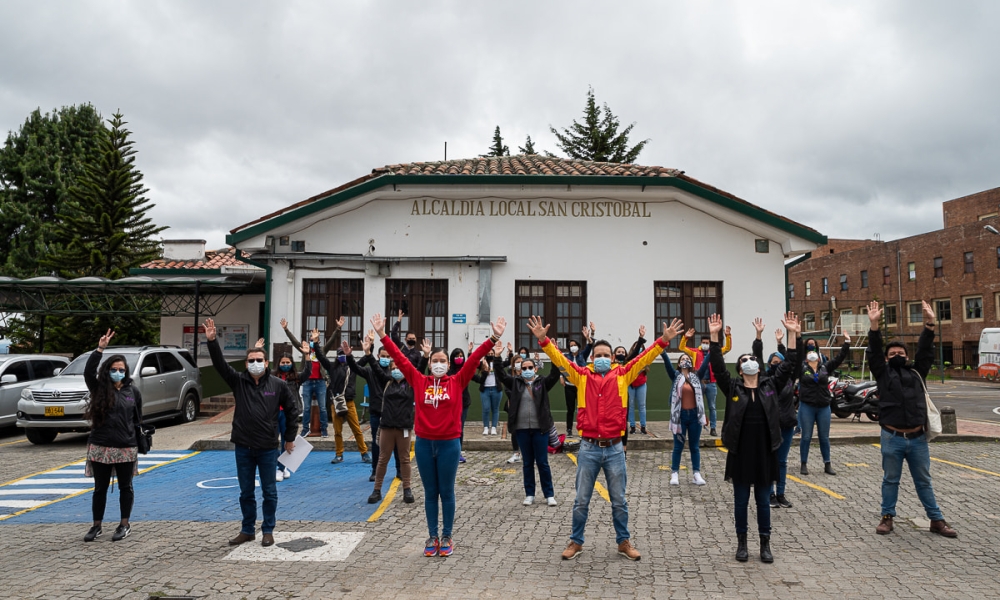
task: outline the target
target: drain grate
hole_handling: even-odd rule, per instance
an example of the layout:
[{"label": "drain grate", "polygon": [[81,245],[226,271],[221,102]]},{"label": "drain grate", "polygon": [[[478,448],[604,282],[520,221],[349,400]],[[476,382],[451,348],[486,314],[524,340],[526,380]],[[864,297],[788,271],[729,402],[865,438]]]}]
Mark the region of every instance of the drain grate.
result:
[{"label": "drain grate", "polygon": [[322,547],[326,545],[326,542],[310,537],[304,537],[286,542],[278,543],[277,546],[286,550],[293,552],[302,552]]}]

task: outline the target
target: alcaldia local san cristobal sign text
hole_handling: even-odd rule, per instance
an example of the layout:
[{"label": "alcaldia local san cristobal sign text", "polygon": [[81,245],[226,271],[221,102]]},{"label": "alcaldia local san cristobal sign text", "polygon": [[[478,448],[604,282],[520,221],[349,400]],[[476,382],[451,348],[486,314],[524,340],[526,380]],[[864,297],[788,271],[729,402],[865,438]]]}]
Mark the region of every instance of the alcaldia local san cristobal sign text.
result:
[{"label": "alcaldia local san cristobal sign text", "polygon": [[610,201],[602,200],[580,201],[536,200],[506,200],[502,199],[482,200],[450,200],[425,198],[412,201],[411,216],[496,216],[535,217],[580,217],[651,218],[646,202]]}]

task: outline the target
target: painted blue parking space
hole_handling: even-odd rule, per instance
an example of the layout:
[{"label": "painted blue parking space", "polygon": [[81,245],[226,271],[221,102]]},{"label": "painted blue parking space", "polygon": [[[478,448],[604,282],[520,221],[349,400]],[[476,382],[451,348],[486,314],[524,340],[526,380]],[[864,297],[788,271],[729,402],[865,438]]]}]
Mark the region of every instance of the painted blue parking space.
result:
[{"label": "painted blue parking space", "polygon": [[[159,520],[216,522],[241,520],[234,454],[230,451],[206,451],[163,465],[134,479],[135,500],[131,521],[148,521]],[[330,464],[334,452],[312,452],[292,478],[278,483],[278,520],[295,520],[337,522],[365,522],[379,506],[366,503],[373,485],[368,481],[372,465],[362,463],[358,454],[345,454],[344,463]],[[88,491],[0,521],[0,526],[6,524],[90,522],[92,492]],[[119,519],[117,490],[109,495],[105,521],[115,521]],[[256,490],[259,519],[262,502],[260,486]],[[387,490],[392,480],[386,480],[383,490]]]}]

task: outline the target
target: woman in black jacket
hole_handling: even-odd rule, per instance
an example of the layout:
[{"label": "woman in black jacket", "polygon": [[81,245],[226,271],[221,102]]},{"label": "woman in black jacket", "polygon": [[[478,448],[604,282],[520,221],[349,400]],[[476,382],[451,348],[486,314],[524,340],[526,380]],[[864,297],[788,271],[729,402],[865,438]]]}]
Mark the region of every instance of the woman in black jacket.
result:
[{"label": "woman in black jacket", "polygon": [[[758,530],[760,537],[760,557],[763,562],[774,562],[769,545],[771,530],[769,496],[771,485],[776,481],[778,472],[776,452],[781,443],[779,419],[779,393],[785,386],[791,376],[795,359],[795,337],[789,336],[788,360],[779,365],[774,376],[760,374],[760,365],[752,354],[743,354],[737,360],[738,377],[733,378],[727,370],[719,343],[722,322],[720,315],[712,314],[708,322],[711,342],[709,356],[719,388],[726,396],[726,409],[722,432],[722,441],[728,452],[724,479],[734,484],[734,516],[738,541],[736,559],[742,562],[748,560],[747,541],[748,521],[747,517],[751,486],[756,500]],[[794,313],[787,313],[782,320],[787,330],[798,333],[799,325]],[[763,328],[763,324],[759,319],[754,322]]]},{"label": "woman in black jacket", "polygon": [[[367,502],[373,504],[382,500],[381,490],[390,456],[393,447],[397,453],[405,503],[414,503],[414,498],[411,489],[410,445],[415,416],[414,401],[414,390],[405,379],[401,370],[396,366],[395,361],[390,360],[387,372],[379,368],[370,369],[371,379],[368,379],[370,387],[380,387],[382,391],[382,411],[379,432],[380,455],[376,469],[374,489]],[[348,358],[349,364],[353,360]]]},{"label": "woman in black jacket", "polygon": [[[351,373],[364,379],[368,385],[368,403],[371,440],[372,465],[369,481],[375,482],[377,466],[381,456],[380,433],[384,383],[388,378],[390,360],[388,352],[385,348],[380,348],[377,360],[372,354],[374,332],[362,338],[362,348],[365,354],[359,361],[355,361],[351,352],[350,347],[346,342],[342,342],[342,354]],[[400,474],[400,463],[398,455],[394,451],[397,478]],[[380,370],[384,376],[380,379],[375,379],[374,370]]]},{"label": "woman in black jacket", "polygon": [[[777,450],[778,476],[770,495],[770,508],[791,508],[792,504],[787,499],[785,495],[787,472],[787,461],[797,422],[797,400],[795,396],[795,388],[801,372],[801,361],[796,361],[791,365],[794,369],[785,386],[780,390],[778,398],[781,444]],[[758,334],[753,344],[753,353],[765,368],[765,373],[769,376],[774,377],[780,364],[786,360],[787,348],[783,345],[784,333],[780,328],[774,331],[778,350],[770,355],[765,363],[763,359],[763,345],[761,339],[764,324],[757,319],[754,324]],[[796,339],[796,347],[802,348],[802,339]]]},{"label": "woman in black jacket", "polygon": [[831,404],[832,398],[829,388],[829,377],[842,363],[848,356],[850,349],[850,336],[845,331],[844,342],[838,355],[824,363],[817,350],[807,350],[799,379],[799,424],[802,430],[800,442],[801,474],[808,475],[807,462],[814,425],[818,429],[821,453],[825,466],[824,472],[831,476],[836,474],[832,467],[829,437],[831,414]]},{"label": "woman in black jacket", "polygon": [[551,471],[548,462],[548,452],[549,432],[553,425],[548,393],[559,381],[560,374],[553,364],[548,376],[540,378],[536,375],[534,359],[530,358],[521,359],[520,377],[515,379],[504,370],[503,363],[498,357],[493,360],[496,375],[509,391],[509,426],[518,439],[518,445],[523,456],[523,470],[525,494],[524,506],[533,504],[535,493],[535,466],[537,465],[543,493],[549,506],[556,506]]},{"label": "woman in black jacket", "polygon": [[132,480],[137,471],[138,450],[135,427],[142,423],[141,394],[133,385],[125,357],[117,354],[111,356],[101,364],[104,350],[115,334],[110,328],[100,339],[97,349],[89,356],[84,371],[84,378],[90,394],[85,414],[86,419],[91,422],[91,430],[89,434],[85,475],[95,477],[95,486],[92,501],[93,524],[83,539],[90,543],[102,534],[102,524],[112,472],[116,474],[119,484],[121,520],[112,537],[112,541],[122,540],[131,533],[129,520],[134,500]]}]

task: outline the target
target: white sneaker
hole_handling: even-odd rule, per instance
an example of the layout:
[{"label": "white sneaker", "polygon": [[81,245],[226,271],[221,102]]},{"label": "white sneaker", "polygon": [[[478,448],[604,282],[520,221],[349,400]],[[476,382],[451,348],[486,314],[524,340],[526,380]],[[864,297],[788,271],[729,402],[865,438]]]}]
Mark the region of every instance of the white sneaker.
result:
[{"label": "white sneaker", "polygon": [[515,453],[505,462],[510,463],[516,463],[521,461],[521,457],[520,453]]},{"label": "white sneaker", "polygon": [[534,496],[526,496],[523,502],[523,505],[527,506],[532,505],[534,500]]},{"label": "white sneaker", "polygon": [[557,506],[557,502],[555,498],[553,497],[548,497],[546,500],[549,507]]},{"label": "white sneaker", "polygon": [[496,427],[491,427],[490,430],[490,435],[497,435],[497,431]]},{"label": "white sneaker", "polygon": [[290,479],[292,476],[292,471],[291,471],[287,468],[283,471],[284,479]]},{"label": "white sneaker", "polygon": [[693,475],[692,482],[695,485],[700,485],[698,486],[706,485],[706,480],[702,477],[701,473],[696,471]]},{"label": "white sneaker", "polygon": [[485,436],[489,435],[489,429],[488,427],[484,427],[483,435]]},{"label": "white sneaker", "polygon": [[276,481],[279,482],[283,481],[284,477],[283,471],[281,470],[277,470],[276,473]]},{"label": "white sneaker", "polygon": [[679,485],[679,476],[678,472],[672,472],[670,480],[670,485]]}]

